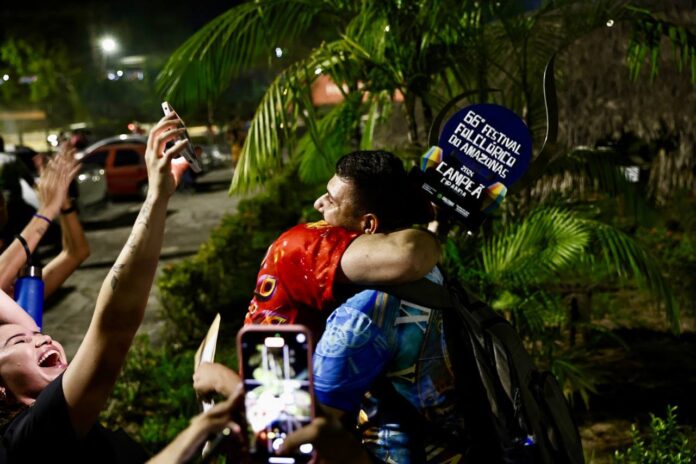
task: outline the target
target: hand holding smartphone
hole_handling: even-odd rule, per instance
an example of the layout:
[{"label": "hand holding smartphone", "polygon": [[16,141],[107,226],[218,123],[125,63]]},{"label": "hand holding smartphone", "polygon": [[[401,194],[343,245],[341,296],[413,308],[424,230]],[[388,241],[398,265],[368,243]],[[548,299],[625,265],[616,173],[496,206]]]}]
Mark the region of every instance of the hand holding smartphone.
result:
[{"label": "hand holding smartphone", "polygon": [[301,445],[298,451],[291,455],[281,456],[276,454],[289,434],[309,424],[314,417],[314,402],[313,398],[311,340],[307,327],[296,325],[277,325],[273,326],[247,325],[238,334],[238,352],[241,374],[244,383],[246,415],[248,425],[249,449],[253,462],[280,464],[306,463],[310,461],[313,450],[310,444]]},{"label": "hand holding smartphone", "polygon": [[[194,150],[192,145],[187,130],[182,120],[181,125],[184,129],[184,133],[182,137],[188,142],[182,151],[181,150],[181,155],[185,158],[194,172],[199,173],[203,170],[202,169]],[[173,108],[169,103],[165,101],[161,104],[164,114],[168,115],[175,112]]]}]

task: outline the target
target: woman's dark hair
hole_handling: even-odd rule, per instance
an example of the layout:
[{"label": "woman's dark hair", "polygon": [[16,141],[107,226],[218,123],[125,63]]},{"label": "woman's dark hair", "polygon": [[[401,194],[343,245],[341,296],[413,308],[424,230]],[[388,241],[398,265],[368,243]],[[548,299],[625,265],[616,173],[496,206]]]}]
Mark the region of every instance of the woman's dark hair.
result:
[{"label": "woman's dark hair", "polygon": [[434,217],[431,205],[425,194],[410,181],[401,160],[392,153],[384,151],[355,151],[340,158],[336,165],[336,175],[342,179],[350,182],[356,187],[357,199],[356,208],[359,214],[373,213],[378,217],[380,224],[380,231],[389,231],[431,221]]}]

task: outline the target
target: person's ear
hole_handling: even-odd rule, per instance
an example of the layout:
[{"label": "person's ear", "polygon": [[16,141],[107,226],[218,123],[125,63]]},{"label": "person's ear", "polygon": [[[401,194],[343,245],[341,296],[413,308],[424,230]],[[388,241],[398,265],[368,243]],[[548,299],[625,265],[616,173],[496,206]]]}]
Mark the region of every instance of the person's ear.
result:
[{"label": "person's ear", "polygon": [[376,233],[379,227],[379,221],[377,216],[372,213],[368,213],[363,215],[361,221],[361,230],[366,234],[372,234]]}]

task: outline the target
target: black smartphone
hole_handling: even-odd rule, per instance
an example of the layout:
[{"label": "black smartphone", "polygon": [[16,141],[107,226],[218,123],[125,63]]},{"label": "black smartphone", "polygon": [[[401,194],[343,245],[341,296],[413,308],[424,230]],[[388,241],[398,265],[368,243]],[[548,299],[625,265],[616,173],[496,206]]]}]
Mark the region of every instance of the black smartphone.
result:
[{"label": "black smartphone", "polygon": [[[183,139],[187,141],[187,143],[183,150],[181,151],[181,155],[185,158],[194,172],[200,173],[202,170],[200,163],[195,153],[194,149],[183,121],[181,121],[181,125],[184,130]],[[165,101],[161,104],[164,114],[167,115],[175,111],[169,103]]]},{"label": "black smartphone", "polygon": [[304,444],[292,455],[279,455],[278,450],[289,434],[310,423],[314,416],[311,340],[309,329],[300,325],[246,325],[237,336],[240,372],[244,383],[246,415],[248,425],[249,449],[253,462],[277,464],[308,463],[312,457],[313,449],[311,444]]}]

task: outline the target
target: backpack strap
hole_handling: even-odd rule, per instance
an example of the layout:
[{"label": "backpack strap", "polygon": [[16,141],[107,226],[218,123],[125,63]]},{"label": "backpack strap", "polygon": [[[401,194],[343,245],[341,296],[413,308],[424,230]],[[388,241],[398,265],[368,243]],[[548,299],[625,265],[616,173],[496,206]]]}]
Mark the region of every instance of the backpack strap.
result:
[{"label": "backpack strap", "polygon": [[452,307],[452,301],[446,287],[431,281],[425,278],[413,282],[402,284],[365,287],[378,290],[419,305],[438,310],[445,310]]}]

